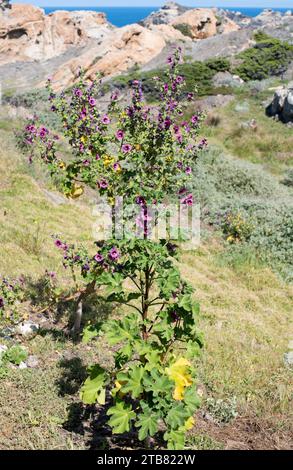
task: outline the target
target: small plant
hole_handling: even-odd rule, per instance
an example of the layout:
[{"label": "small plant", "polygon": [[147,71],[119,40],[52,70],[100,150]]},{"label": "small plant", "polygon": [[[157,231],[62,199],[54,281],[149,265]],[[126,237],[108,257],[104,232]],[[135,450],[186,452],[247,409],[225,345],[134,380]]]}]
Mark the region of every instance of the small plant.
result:
[{"label": "small plant", "polygon": [[234,420],[238,416],[237,407],[237,402],[236,397],[232,397],[232,398],[228,400],[209,398],[206,401],[206,406],[207,410],[218,423],[227,424]]},{"label": "small plant", "polygon": [[244,81],[255,80],[262,80],[272,76],[280,75],[285,71],[292,60],[293,56],[293,46],[287,42],[284,42],[278,39],[269,36],[263,32],[259,32],[255,35],[256,45],[252,48],[250,48],[240,53],[238,56],[242,63],[236,67],[235,71]]},{"label": "small plant", "polygon": [[226,237],[226,240],[230,243],[236,243],[249,240],[252,233],[253,228],[253,224],[245,219],[240,212],[236,213],[228,212],[224,217],[222,224],[222,229]]},{"label": "small plant", "polygon": [[193,39],[193,35],[192,33],[191,26],[185,23],[180,24],[174,25],[174,28],[181,32],[183,35],[188,37],[192,39]]},{"label": "small plant", "polygon": [[0,281],[0,319],[3,318],[12,320],[17,318],[19,313],[19,307],[24,295],[23,292],[23,280],[15,280],[6,278],[2,278]]},{"label": "small plant", "polygon": [[28,356],[28,354],[22,347],[18,345],[13,345],[15,346],[10,347],[4,354],[2,358],[3,363],[8,362],[19,366],[22,362],[26,360]]}]

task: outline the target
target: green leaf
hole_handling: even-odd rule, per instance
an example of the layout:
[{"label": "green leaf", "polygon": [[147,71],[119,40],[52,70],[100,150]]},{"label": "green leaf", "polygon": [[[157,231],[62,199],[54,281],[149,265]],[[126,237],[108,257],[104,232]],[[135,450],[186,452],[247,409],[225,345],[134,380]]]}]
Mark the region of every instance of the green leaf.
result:
[{"label": "green leaf", "polygon": [[100,325],[89,325],[85,327],[83,331],[82,342],[85,344],[89,343],[91,340],[98,336],[100,329]]},{"label": "green leaf", "polygon": [[122,401],[117,401],[115,406],[111,407],[106,414],[111,417],[109,421],[109,425],[110,425],[112,429],[114,434],[121,434],[125,432],[130,432],[130,424],[131,420],[137,416],[133,410],[131,405],[126,404]]},{"label": "green leaf", "polygon": [[158,430],[158,424],[159,416],[158,414],[154,414],[153,410],[148,407],[144,411],[144,413],[140,414],[137,421],[135,425],[138,429],[140,427],[138,436],[140,441],[143,441],[146,437],[150,436],[154,436]]},{"label": "green leaf", "polygon": [[165,441],[167,441],[167,446],[168,450],[183,450],[185,445],[185,434],[183,431],[179,431],[172,430],[170,431],[165,433],[164,436]]},{"label": "green leaf", "polygon": [[184,399],[185,407],[189,414],[192,415],[194,414],[196,410],[200,407],[201,401],[195,386],[190,386],[192,387],[187,388],[184,395]]},{"label": "green leaf", "polygon": [[[139,366],[135,366],[131,369],[127,375],[127,382],[122,386],[121,391],[124,393],[131,393],[132,398],[137,398],[142,394],[143,390],[142,380],[145,373],[145,371],[144,367]],[[121,375],[117,375],[118,381]],[[124,376],[122,380],[126,380]]]},{"label": "green leaf", "polygon": [[80,396],[81,400],[86,404],[93,404],[97,402],[102,405],[105,404],[105,393],[103,393],[106,377],[105,370],[98,365],[96,365],[90,368],[90,374],[84,383],[81,389]]},{"label": "green leaf", "polygon": [[153,395],[156,396],[161,395],[165,395],[169,393],[173,390],[173,384],[166,375],[165,375],[156,369],[153,368],[153,369],[149,375],[144,377],[144,381],[145,389],[148,392],[153,392]]},{"label": "green leaf", "polygon": [[185,421],[190,417],[190,413],[186,406],[182,402],[180,403],[174,404],[173,406],[168,413],[166,420],[167,424],[173,429],[177,429],[181,426],[184,425]]},{"label": "green leaf", "polygon": [[128,341],[132,341],[140,337],[139,323],[139,319],[137,313],[132,313],[125,317],[121,320],[112,320],[106,323],[105,328],[106,337],[110,344],[113,345],[126,340]]}]

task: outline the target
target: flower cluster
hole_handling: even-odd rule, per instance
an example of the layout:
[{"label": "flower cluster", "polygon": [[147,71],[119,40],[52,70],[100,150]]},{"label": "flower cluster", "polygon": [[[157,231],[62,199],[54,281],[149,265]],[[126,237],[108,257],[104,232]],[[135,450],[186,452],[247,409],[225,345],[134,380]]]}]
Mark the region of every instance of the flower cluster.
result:
[{"label": "flower cluster", "polygon": [[[191,182],[193,165],[201,149],[207,144],[205,140],[196,142],[201,120],[201,115],[194,115],[188,120],[183,119],[182,89],[185,82],[184,77],[178,74],[178,66],[181,60],[181,51],[177,50],[173,57],[168,58],[169,70],[165,81],[157,78],[157,83],[160,93],[160,104],[150,107],[144,101],[142,85],[137,79],[132,82],[131,104],[120,108],[118,91],[112,94],[110,103],[106,112],[101,112],[97,106],[99,93],[100,79],[87,83],[82,72],[76,87],[57,96],[52,89],[51,81],[48,82],[49,97],[52,112],[56,113],[61,120],[67,144],[71,147],[72,158],[62,158],[62,145],[58,144],[58,136],[41,126],[36,118],[32,119],[25,128],[24,141],[30,152],[30,158],[37,154],[49,167],[52,174],[58,173],[62,181],[64,192],[74,198],[83,194],[83,187],[87,185],[95,189],[112,204],[117,196],[123,196],[131,205],[139,198],[143,198],[147,204],[153,204],[154,199],[158,203],[171,196],[181,196],[184,188],[186,193],[181,200],[182,204],[191,205],[193,201],[188,188]],[[188,92],[187,101],[193,100],[193,94]]]}]

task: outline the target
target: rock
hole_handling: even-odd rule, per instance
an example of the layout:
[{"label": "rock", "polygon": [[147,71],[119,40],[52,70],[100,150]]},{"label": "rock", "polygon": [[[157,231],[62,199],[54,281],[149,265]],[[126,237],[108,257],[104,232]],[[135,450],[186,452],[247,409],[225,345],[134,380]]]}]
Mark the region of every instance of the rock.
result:
[{"label": "rock", "polygon": [[136,65],[140,66],[150,61],[163,50],[167,43],[162,33],[158,31],[152,31],[138,24],[133,24],[116,30],[111,37],[107,37],[101,46],[90,48],[78,57],[71,60],[63,65],[53,77],[53,85],[59,89],[69,85],[76,80],[78,68],[81,67],[86,71],[86,78],[94,78],[98,72],[104,76],[110,77],[126,71],[130,68]]},{"label": "rock", "polygon": [[154,25],[169,24],[171,23],[173,19],[186,12],[190,10],[190,8],[180,5],[174,2],[167,2],[161,9],[152,13],[146,18],[139,23],[146,27],[150,27]]},{"label": "rock", "polygon": [[15,333],[15,328],[9,327],[7,327],[0,330],[0,337],[2,337],[6,339],[6,338],[10,339]]},{"label": "rock", "polygon": [[104,14],[87,11],[79,12],[57,11],[46,16],[44,10],[31,5],[17,4],[13,4],[11,9],[6,14],[0,13],[0,64],[10,63],[14,61],[45,60],[55,57],[63,53],[71,47],[83,45],[87,44],[90,39],[101,39],[108,33],[112,31],[114,27],[108,23]]},{"label": "rock", "polygon": [[22,369],[27,369],[28,367],[26,363],[25,362],[21,362],[18,367],[19,369],[24,370]]},{"label": "rock", "polygon": [[270,117],[276,117],[284,123],[288,123],[293,122],[293,81],[286,87],[281,87],[276,90],[272,101],[266,108],[266,114]]},{"label": "rock", "polygon": [[6,345],[0,345],[0,361],[1,359],[1,358],[7,350],[8,349]]},{"label": "rock", "polygon": [[218,94],[220,95],[211,95],[196,101],[196,103],[195,103],[197,111],[204,111],[202,112],[209,111],[219,108],[222,108],[229,104],[230,102],[234,100],[234,96],[232,95],[222,95]]},{"label": "rock", "polygon": [[216,87],[233,87],[237,88],[243,86],[244,82],[239,76],[235,75],[233,75],[229,72],[218,72],[213,78],[213,85]]},{"label": "rock", "polygon": [[245,113],[249,112],[250,108],[249,103],[246,101],[242,102],[240,102],[236,104],[235,108],[235,112],[236,111],[240,113]]},{"label": "rock", "polygon": [[28,368],[34,368],[38,367],[39,363],[39,361],[37,357],[32,355],[30,355],[26,361],[26,364]]},{"label": "rock", "polygon": [[293,367],[293,351],[290,351],[284,354],[284,361],[285,365],[289,367]]},{"label": "rock", "polygon": [[29,321],[19,324],[16,328],[16,333],[28,339],[33,337],[37,334],[39,329],[39,325]]},{"label": "rock", "polygon": [[171,24],[178,27],[183,26],[187,27],[191,37],[194,39],[204,39],[213,36],[217,34],[217,19],[214,13],[211,9],[194,9],[182,14],[173,20]]}]

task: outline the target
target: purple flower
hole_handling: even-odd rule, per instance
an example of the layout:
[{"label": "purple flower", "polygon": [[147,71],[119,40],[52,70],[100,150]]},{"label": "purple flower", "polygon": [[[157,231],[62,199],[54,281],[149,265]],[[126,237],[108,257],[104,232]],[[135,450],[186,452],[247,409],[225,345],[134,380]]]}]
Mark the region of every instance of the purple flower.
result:
[{"label": "purple flower", "polygon": [[92,97],[90,97],[89,100],[89,104],[92,106],[96,106],[96,99],[95,99]]},{"label": "purple flower", "polygon": [[100,188],[102,189],[106,189],[108,186],[108,182],[104,179],[102,180],[98,183]]},{"label": "purple flower", "polygon": [[97,263],[102,264],[104,260],[104,257],[99,253],[97,253],[94,258],[94,259]]},{"label": "purple flower", "polygon": [[47,276],[52,279],[55,279],[56,277],[56,273],[52,271],[48,272],[47,270],[46,272]]},{"label": "purple flower", "polygon": [[112,93],[111,97],[111,101],[117,101],[118,97],[118,92],[116,91]]},{"label": "purple flower", "polygon": [[116,133],[116,138],[119,140],[123,140],[124,136],[124,134],[123,130],[118,130]]},{"label": "purple flower", "polygon": [[176,125],[173,127],[175,134],[178,134],[180,130],[179,126],[177,125]]},{"label": "purple flower", "polygon": [[76,263],[80,261],[80,256],[79,255],[75,255],[73,259],[74,262]]},{"label": "purple flower", "polygon": [[188,166],[185,170],[185,173],[189,175],[192,174],[192,170],[191,167]]},{"label": "purple flower", "polygon": [[89,166],[90,165],[90,161],[87,159],[83,161],[83,165],[85,166]]},{"label": "purple flower", "polygon": [[101,159],[99,158],[101,158],[99,154],[98,155],[97,153],[95,158],[97,161]]},{"label": "purple flower", "polygon": [[81,90],[79,89],[75,89],[74,94],[75,96],[80,98],[80,96],[81,98],[83,94]]},{"label": "purple flower", "polygon": [[124,144],[122,147],[122,149],[123,153],[127,153],[131,152],[132,148],[133,147],[129,144]]},{"label": "purple flower", "polygon": [[146,203],[144,198],[142,196],[138,196],[136,199],[136,202],[137,204],[143,206],[141,205],[145,205],[145,203]]},{"label": "purple flower", "polygon": [[177,76],[176,79],[176,83],[178,84],[182,84],[185,80],[183,76]]},{"label": "purple flower", "polygon": [[81,113],[80,115],[80,119],[83,120],[87,117],[87,112],[85,108],[83,108]]},{"label": "purple flower", "polygon": [[47,130],[45,127],[41,127],[43,128],[40,128],[39,134],[41,138],[43,138],[48,134],[49,134],[48,128]]},{"label": "purple flower", "polygon": [[79,147],[79,150],[81,153],[84,152],[85,148],[83,144],[81,143]]},{"label": "purple flower", "polygon": [[119,163],[114,163],[113,167],[114,171],[117,171],[121,169],[119,168],[121,168]]},{"label": "purple flower", "polygon": [[170,118],[168,117],[167,117],[164,122],[164,126],[167,131],[171,126],[172,122]]},{"label": "purple flower", "polygon": [[115,247],[113,247],[109,252],[109,258],[113,261],[115,261],[119,259],[121,255],[120,254],[119,250]]},{"label": "purple flower", "polygon": [[111,122],[109,117],[106,113],[102,118],[102,123],[106,125],[110,124],[110,122]]},{"label": "purple flower", "polygon": [[193,196],[194,195],[190,194],[189,195],[182,199],[181,202],[183,204],[188,206],[192,206],[193,204]]},{"label": "purple flower", "polygon": [[191,117],[191,120],[192,124],[196,125],[197,123],[198,125],[199,118],[198,120],[198,116],[194,115]]},{"label": "purple flower", "polygon": [[192,93],[188,93],[187,95],[187,99],[188,101],[192,101],[194,97],[194,94]]},{"label": "purple flower", "polygon": [[184,187],[180,188],[180,189],[178,193],[180,195],[182,195],[186,193],[187,189]]},{"label": "purple flower", "polygon": [[57,248],[61,248],[63,245],[62,241],[60,239],[56,239],[55,241],[55,245]]},{"label": "purple flower", "polygon": [[169,56],[167,59],[167,63],[171,65],[173,65],[174,61],[172,56]]},{"label": "purple flower", "polygon": [[136,88],[140,86],[140,81],[138,80],[133,80],[132,82],[132,86]]},{"label": "purple flower", "polygon": [[208,143],[206,139],[205,138],[201,140],[198,146],[201,150],[202,149],[206,146],[208,145]]},{"label": "purple flower", "polygon": [[87,272],[91,269],[90,268],[89,263],[88,265],[87,263],[82,266],[82,271]]},{"label": "purple flower", "polygon": [[169,89],[169,85],[166,83],[165,83],[163,88],[165,93],[167,93]]},{"label": "purple flower", "polygon": [[177,167],[178,169],[182,169],[183,167],[183,161],[182,163],[181,161],[177,163]]},{"label": "purple flower", "polygon": [[180,144],[183,142],[183,138],[181,134],[182,133],[178,133],[176,137],[177,137],[178,144],[179,142]]},{"label": "purple flower", "polygon": [[134,108],[132,107],[128,107],[126,113],[127,111],[127,114],[129,117],[133,117],[134,113]]}]

